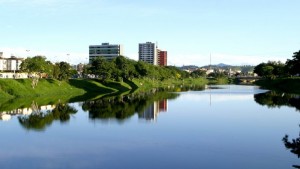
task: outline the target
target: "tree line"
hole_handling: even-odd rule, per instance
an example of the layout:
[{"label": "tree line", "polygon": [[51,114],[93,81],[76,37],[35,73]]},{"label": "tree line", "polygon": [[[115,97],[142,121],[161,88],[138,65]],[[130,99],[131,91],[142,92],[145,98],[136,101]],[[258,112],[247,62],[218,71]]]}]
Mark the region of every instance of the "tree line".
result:
[{"label": "tree line", "polygon": [[66,62],[61,62],[53,63],[47,60],[45,56],[37,56],[33,57],[29,57],[24,60],[21,64],[20,66],[20,70],[23,72],[26,72],[33,75],[33,74],[37,74],[39,77],[43,77],[52,78],[60,80],[66,80],[70,78],[73,75],[77,73],[77,71],[73,69],[72,68],[70,64]]},{"label": "tree line", "polygon": [[[92,60],[90,64],[84,66],[82,72],[79,76],[87,78],[92,76],[101,80],[104,81],[108,80],[121,81],[126,79],[131,80],[134,78],[147,78],[155,80],[176,79],[181,79],[190,77],[189,73],[181,70],[174,66],[166,66],[164,67],[152,65],[141,61],[135,61],[127,58],[123,56],[119,56],[110,61],[109,61],[102,57],[98,57]],[[21,72],[36,73],[41,76],[45,76],[48,78],[52,78],[60,80],[67,80],[71,77],[78,74],[78,72],[72,68],[72,67],[69,63],[65,62],[52,63],[43,56],[37,56],[33,57],[30,57],[26,59],[21,63],[20,68]]]},{"label": "tree line", "polygon": [[266,63],[261,63],[254,68],[254,73],[262,77],[271,78],[279,77],[292,76],[298,76],[300,73],[300,51],[293,53],[292,59],[288,59],[285,63],[283,63],[279,61],[278,62],[274,61],[270,61]]}]

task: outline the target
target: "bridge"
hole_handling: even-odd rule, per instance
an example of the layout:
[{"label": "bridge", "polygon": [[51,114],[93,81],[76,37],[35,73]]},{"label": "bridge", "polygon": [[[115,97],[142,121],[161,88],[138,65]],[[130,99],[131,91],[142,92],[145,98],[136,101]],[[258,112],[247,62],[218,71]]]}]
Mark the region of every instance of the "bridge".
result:
[{"label": "bridge", "polygon": [[252,76],[239,76],[241,77],[236,77],[237,80],[242,83],[253,83],[258,80],[262,78],[257,76],[256,77]]}]

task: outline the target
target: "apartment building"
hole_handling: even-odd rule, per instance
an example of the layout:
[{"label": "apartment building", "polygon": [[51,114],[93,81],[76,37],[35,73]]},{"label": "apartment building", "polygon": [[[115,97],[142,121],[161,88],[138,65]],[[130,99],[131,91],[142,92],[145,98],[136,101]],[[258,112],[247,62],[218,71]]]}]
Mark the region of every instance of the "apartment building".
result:
[{"label": "apartment building", "polygon": [[90,45],[89,48],[89,62],[91,63],[92,60],[97,57],[103,57],[108,60],[112,60],[117,57],[121,55],[123,55],[123,46],[119,44],[115,44],[103,43],[100,45]]},{"label": "apartment building", "polygon": [[157,65],[158,61],[157,63],[157,48],[155,43],[149,42],[145,42],[147,43],[140,43],[139,46],[139,61],[143,61],[150,64]]},{"label": "apartment building", "polygon": [[158,53],[157,51],[158,55],[158,65],[163,66],[167,66],[167,51],[162,51],[158,49]]}]

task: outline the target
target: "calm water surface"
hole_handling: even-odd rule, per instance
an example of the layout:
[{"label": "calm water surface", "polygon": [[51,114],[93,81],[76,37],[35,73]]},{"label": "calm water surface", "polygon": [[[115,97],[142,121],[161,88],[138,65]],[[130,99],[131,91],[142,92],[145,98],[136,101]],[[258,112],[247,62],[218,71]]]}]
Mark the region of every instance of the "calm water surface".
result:
[{"label": "calm water surface", "polygon": [[[121,98],[109,98],[96,101],[45,106],[33,104],[30,108],[22,108],[15,110],[3,112],[0,124],[0,132],[1,136],[0,143],[0,163],[1,169],[16,168],[47,169],[58,168],[91,169],[102,168],[106,169],[123,168],[181,168],[206,169],[210,168],[265,169],[280,169],[297,167],[300,163],[296,152],[292,153],[293,144],[288,144],[293,139],[298,138],[300,129],[299,96],[265,91],[253,86],[236,86],[232,85],[212,87],[202,91],[194,91],[171,93],[158,93],[153,96],[146,95],[140,96],[135,95]],[[284,135],[288,135],[287,141],[283,142]],[[37,110],[38,106],[41,110]]]}]

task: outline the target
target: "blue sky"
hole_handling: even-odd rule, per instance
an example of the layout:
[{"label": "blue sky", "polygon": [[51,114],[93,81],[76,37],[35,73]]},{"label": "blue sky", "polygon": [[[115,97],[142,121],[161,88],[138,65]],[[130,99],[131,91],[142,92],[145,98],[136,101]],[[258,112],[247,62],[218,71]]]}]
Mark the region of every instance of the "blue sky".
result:
[{"label": "blue sky", "polygon": [[0,50],[7,56],[13,54],[21,57],[25,57],[39,54],[44,55],[51,61],[67,61],[73,63],[88,62],[88,46],[108,42],[115,44],[123,44],[125,56],[137,60],[138,56],[138,43],[149,41],[158,43],[159,48],[168,51],[168,64],[181,66],[192,64],[201,66],[209,64],[209,57],[211,53],[213,64],[222,63],[237,65],[249,64],[253,65],[270,60],[279,60],[284,61],[292,56],[293,52],[300,50],[300,1],[296,0],[188,0],[154,0],[148,1],[134,0],[25,0],[0,0],[0,16],[1,20],[0,33],[1,37]]}]

